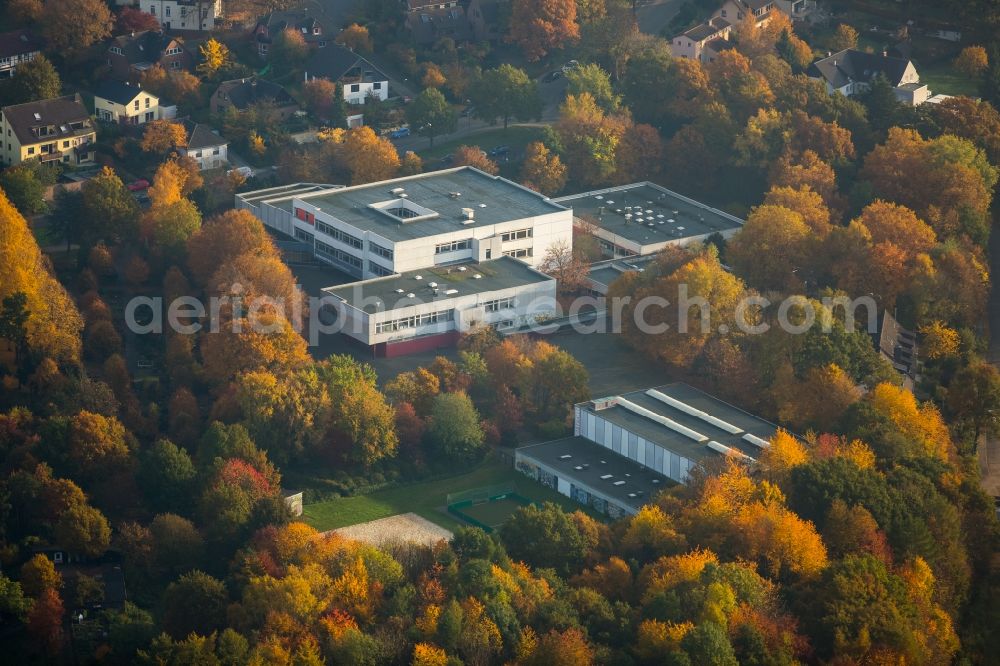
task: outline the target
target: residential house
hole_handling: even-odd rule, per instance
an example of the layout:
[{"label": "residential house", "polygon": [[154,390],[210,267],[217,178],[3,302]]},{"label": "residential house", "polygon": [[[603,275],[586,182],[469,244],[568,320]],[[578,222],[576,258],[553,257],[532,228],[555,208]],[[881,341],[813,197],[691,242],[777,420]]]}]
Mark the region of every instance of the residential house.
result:
[{"label": "residential house", "polygon": [[2,138],[2,153],[4,165],[16,165],[27,159],[37,158],[44,162],[57,160],[74,165],[93,161],[95,156],[96,129],[94,124],[78,93],[61,97],[0,108],[0,134]]},{"label": "residential house", "polygon": [[753,16],[757,27],[765,25],[771,18],[772,12],[777,9],[775,0],[726,0],[722,7],[715,12],[715,17],[724,19],[735,25],[743,20],[748,16]]},{"label": "residential house", "polygon": [[171,36],[162,31],[143,31],[118,36],[111,39],[107,52],[107,63],[111,69],[111,76],[120,80],[138,81],[143,72],[158,64],[168,71],[189,70],[194,66],[195,56],[186,48],[182,39]]},{"label": "residential house", "polygon": [[451,39],[457,42],[494,40],[499,37],[496,26],[497,4],[496,0],[407,0],[406,26],[417,44],[431,44],[445,38]]},{"label": "residential house", "polygon": [[824,82],[829,93],[837,92],[846,96],[851,96],[868,91],[873,80],[879,76],[884,77],[895,90],[896,96],[901,102],[914,106],[921,104],[929,98],[930,92],[926,84],[921,84],[919,75],[912,61],[907,59],[892,57],[884,53],[870,53],[853,49],[847,49],[818,60],[812,64],[807,72],[810,77]]},{"label": "residential house", "polygon": [[[341,84],[344,98],[350,105],[362,105],[370,95],[384,101],[389,97],[389,86],[388,77],[362,56],[340,45],[333,44],[329,46],[315,51],[305,66],[305,81],[323,78]],[[353,127],[363,123],[363,115],[359,113],[348,113],[348,126]]]},{"label": "residential house", "polygon": [[917,348],[916,337],[913,332],[901,326],[887,309],[879,319],[876,332],[873,336],[876,351],[884,358],[889,361],[898,372],[912,384],[912,379],[917,373]]},{"label": "residential house", "polygon": [[139,9],[156,17],[165,29],[172,29],[206,31],[212,31],[216,26],[216,21],[222,17],[222,0],[139,0]]},{"label": "residential house", "polygon": [[713,62],[718,53],[733,46],[729,40],[733,25],[726,19],[717,17],[692,28],[670,40],[673,57],[696,59],[703,63]]},{"label": "residential house", "polygon": [[210,109],[213,114],[220,114],[225,112],[227,108],[232,107],[239,111],[244,111],[254,104],[263,102],[272,103],[281,119],[286,119],[299,109],[298,105],[289,93],[281,85],[252,77],[222,82],[212,95],[210,101]]},{"label": "residential house", "polygon": [[42,46],[42,40],[26,29],[22,29],[9,32],[0,33],[0,79],[13,77],[18,65],[31,60],[41,52]]},{"label": "residential house", "polygon": [[803,20],[816,8],[817,4],[815,0],[775,0],[775,6],[794,20]]},{"label": "residential house", "polygon": [[109,122],[118,122],[123,124],[140,125],[159,118],[159,98],[147,90],[142,89],[140,85],[111,79],[103,80],[94,95],[95,114],[98,120]]},{"label": "residential house", "polygon": [[228,141],[217,133],[208,125],[185,120],[183,124],[187,132],[187,146],[181,150],[182,154],[192,158],[198,163],[200,170],[224,167],[228,162]]},{"label": "residential house", "polygon": [[273,12],[261,18],[256,25],[253,32],[258,54],[263,58],[267,57],[273,40],[284,31],[290,29],[300,33],[308,45],[320,48],[327,47],[327,36],[323,25],[309,9],[309,7],[285,11]]}]

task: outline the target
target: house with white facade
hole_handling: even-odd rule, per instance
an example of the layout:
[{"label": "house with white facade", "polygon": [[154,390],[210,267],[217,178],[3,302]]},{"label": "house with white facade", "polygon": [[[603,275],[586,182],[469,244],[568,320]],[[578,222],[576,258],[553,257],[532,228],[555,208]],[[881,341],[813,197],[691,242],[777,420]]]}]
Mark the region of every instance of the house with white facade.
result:
[{"label": "house with white facade", "polygon": [[138,83],[134,85],[128,82],[111,79],[104,79],[94,94],[95,117],[102,121],[133,125],[141,125],[160,118],[158,97],[147,90],[142,89]]},{"label": "house with white facade", "polygon": [[42,40],[27,29],[20,29],[10,32],[0,33],[0,79],[9,78],[13,76],[18,65],[32,60],[41,52],[43,45]]},{"label": "house with white facade", "polygon": [[363,104],[370,94],[380,100],[387,100],[389,92],[388,77],[362,56],[342,46],[335,44],[330,44],[314,51],[305,66],[305,81],[322,78],[342,85],[344,98],[350,104]]},{"label": "house with white facade", "polygon": [[228,141],[209,126],[203,123],[196,123],[186,119],[183,124],[187,133],[187,145],[180,150],[181,154],[191,157],[198,163],[200,170],[220,168],[228,164]]},{"label": "house with white facade", "polygon": [[312,189],[320,186],[285,187],[270,191],[236,194],[236,207],[248,209],[269,227],[312,246],[317,259],[327,262],[355,277],[365,279],[472,261],[487,261],[508,255],[536,267],[553,244],[572,243],[573,213],[568,208],[514,182],[465,166],[339,189]]},{"label": "house with white facade", "polygon": [[674,57],[695,59],[703,63],[711,63],[721,51],[733,47],[729,40],[733,25],[726,19],[719,17],[714,17],[709,20],[690,29],[671,39],[671,49]]},{"label": "house with white facade", "polygon": [[868,91],[878,75],[884,77],[895,90],[897,98],[903,103],[914,106],[924,103],[930,96],[930,92],[926,84],[921,84],[919,74],[913,62],[907,59],[890,56],[885,53],[871,53],[853,49],[847,49],[814,62],[806,72],[809,77],[822,81],[830,94],[836,92],[849,97]]},{"label": "house with white facade", "polygon": [[501,332],[510,332],[527,327],[552,315],[556,310],[556,280],[511,257],[502,257],[480,262],[471,261],[408,271],[395,275],[332,287],[325,290],[324,309],[333,314],[337,330],[368,346],[376,357],[394,356],[454,345],[462,333],[483,326],[493,326]]},{"label": "house with white facade", "polygon": [[641,182],[555,198],[554,202],[572,209],[575,226],[581,231],[595,235],[605,256],[611,259],[655,254],[668,246],[685,246],[704,242],[716,233],[723,238],[730,238],[742,228],[744,221],[734,216],[650,182]]},{"label": "house with white facade", "polygon": [[139,0],[139,9],[156,17],[164,29],[168,30],[172,29],[204,31],[212,31],[216,26],[216,21],[223,16],[222,0]]},{"label": "house with white facade", "polygon": [[721,18],[734,25],[738,24],[751,15],[758,27],[765,25],[772,18],[772,12],[778,9],[775,0],[726,0],[721,8],[715,12],[714,17]]},{"label": "house with white facade", "polygon": [[574,436],[519,448],[515,455],[515,466],[521,472],[567,496],[613,517],[634,514],[666,486],[687,482],[691,470],[701,461],[725,455],[752,463],[769,445],[778,428],[772,424],[686,384],[676,383],[578,403],[574,408]]}]

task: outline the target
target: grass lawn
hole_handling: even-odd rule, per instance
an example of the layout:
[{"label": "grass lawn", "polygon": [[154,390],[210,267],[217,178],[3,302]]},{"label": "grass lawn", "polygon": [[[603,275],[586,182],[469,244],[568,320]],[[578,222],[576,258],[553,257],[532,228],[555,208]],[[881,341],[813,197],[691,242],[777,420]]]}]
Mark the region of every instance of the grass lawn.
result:
[{"label": "grass lawn", "polygon": [[503,524],[519,508],[525,504],[514,499],[505,498],[476,504],[458,509],[462,514],[494,529]]},{"label": "grass lawn", "polygon": [[369,495],[341,498],[305,505],[303,516],[306,522],[320,531],[328,530],[408,512],[413,512],[451,531],[463,525],[443,510],[447,494],[491,485],[516,484],[518,494],[534,502],[553,501],[570,510],[580,509],[580,505],[496,461],[488,460],[472,470],[455,476],[382,490]]},{"label": "grass lawn", "polygon": [[[452,153],[461,145],[479,146],[488,153],[491,148],[501,145],[506,145],[510,147],[510,157],[512,161],[521,159],[527,144],[540,139],[543,129],[536,127],[510,127],[505,130],[501,127],[470,135],[460,139],[436,143],[433,149],[429,148],[418,152],[420,156],[430,167],[434,167],[441,158],[448,154]],[[459,122],[459,127],[469,120],[462,118]]]},{"label": "grass lawn", "polygon": [[973,96],[978,96],[978,82],[959,73],[948,63],[941,63],[934,66],[920,69],[919,73],[921,82],[927,84],[933,94],[939,94]]}]

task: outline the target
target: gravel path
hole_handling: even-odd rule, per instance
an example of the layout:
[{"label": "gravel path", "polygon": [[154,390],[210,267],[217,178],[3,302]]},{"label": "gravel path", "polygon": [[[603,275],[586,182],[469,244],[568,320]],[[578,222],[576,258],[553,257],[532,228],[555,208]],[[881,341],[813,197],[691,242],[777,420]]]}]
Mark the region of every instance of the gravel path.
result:
[{"label": "gravel path", "polygon": [[405,513],[337,529],[331,531],[342,537],[353,540],[360,541],[380,546],[388,542],[413,542],[428,545],[432,545],[441,540],[450,540],[454,534],[414,513]]}]

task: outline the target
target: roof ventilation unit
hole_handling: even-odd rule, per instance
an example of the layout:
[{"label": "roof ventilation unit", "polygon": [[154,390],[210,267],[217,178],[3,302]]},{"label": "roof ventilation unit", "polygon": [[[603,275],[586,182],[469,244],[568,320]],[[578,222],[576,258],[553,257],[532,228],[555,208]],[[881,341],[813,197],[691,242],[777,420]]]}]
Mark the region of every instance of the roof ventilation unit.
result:
[{"label": "roof ventilation unit", "polygon": [[448,196],[452,199],[457,199],[461,197],[461,193],[459,192],[450,192]]},{"label": "roof ventilation unit", "polygon": [[414,298],[415,298],[415,294],[411,292],[406,294],[406,297],[411,299]]},{"label": "roof ventilation unit", "polygon": [[456,269],[460,272],[464,272],[468,270],[466,266],[460,266]]},{"label": "roof ventilation unit", "polygon": [[394,291],[398,294],[400,294],[404,293],[404,290],[400,288],[398,289],[397,289]]},{"label": "roof ventilation unit", "polygon": [[437,288],[438,286],[439,285],[435,282],[429,282],[428,285],[431,288]]},{"label": "roof ventilation unit", "polygon": [[421,275],[417,274],[419,275],[415,275],[414,278],[415,280],[419,281],[423,279]]},{"label": "roof ventilation unit", "polygon": [[477,279],[477,280],[482,278],[482,275],[478,273],[477,273],[473,275],[473,279]]},{"label": "roof ventilation unit", "polygon": [[400,195],[405,192],[405,188],[401,187],[397,187],[390,190],[390,194],[397,196]]},{"label": "roof ventilation unit", "polygon": [[470,220],[474,220],[475,210],[472,208],[462,208],[462,213],[465,219]]},{"label": "roof ventilation unit", "polygon": [[444,292],[447,295],[453,295],[458,293],[458,289],[449,289]]}]

